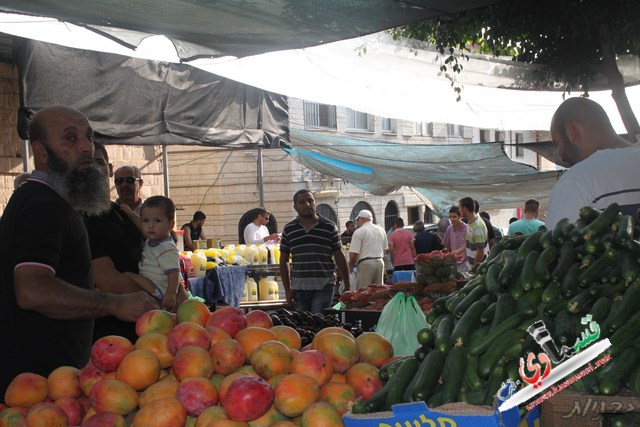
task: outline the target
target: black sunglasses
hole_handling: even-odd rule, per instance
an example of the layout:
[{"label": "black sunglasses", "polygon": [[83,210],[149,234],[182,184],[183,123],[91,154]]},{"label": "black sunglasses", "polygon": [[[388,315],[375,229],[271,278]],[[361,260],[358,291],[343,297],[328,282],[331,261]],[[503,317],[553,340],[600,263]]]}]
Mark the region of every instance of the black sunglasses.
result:
[{"label": "black sunglasses", "polygon": [[114,182],[115,182],[116,185],[121,185],[125,182],[129,184],[133,184],[141,178],[137,178],[129,176],[130,177],[121,177],[115,178]]}]

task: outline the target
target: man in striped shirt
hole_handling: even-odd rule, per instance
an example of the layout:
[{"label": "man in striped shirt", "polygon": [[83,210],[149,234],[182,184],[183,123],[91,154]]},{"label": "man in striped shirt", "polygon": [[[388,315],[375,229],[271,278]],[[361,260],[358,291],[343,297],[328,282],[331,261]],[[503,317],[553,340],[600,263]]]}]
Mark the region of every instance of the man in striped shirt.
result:
[{"label": "man in striped shirt", "polygon": [[468,268],[470,272],[475,272],[478,266],[483,260],[487,252],[488,240],[488,234],[486,225],[480,216],[475,213],[475,201],[470,197],[466,197],[459,200],[459,208],[460,212],[467,220],[467,245],[466,247]]},{"label": "man in striped shirt", "polygon": [[[316,213],[316,202],[311,192],[307,190],[300,190],[293,196],[294,208],[299,216],[283,228],[280,245],[281,257],[279,267],[287,301],[291,306],[300,310],[318,313],[331,305],[335,280],[335,270],[336,264],[345,286],[344,291],[350,290],[349,275],[346,258],[342,250],[340,238],[336,225]],[[292,255],[292,269],[289,264],[289,255]]]}]

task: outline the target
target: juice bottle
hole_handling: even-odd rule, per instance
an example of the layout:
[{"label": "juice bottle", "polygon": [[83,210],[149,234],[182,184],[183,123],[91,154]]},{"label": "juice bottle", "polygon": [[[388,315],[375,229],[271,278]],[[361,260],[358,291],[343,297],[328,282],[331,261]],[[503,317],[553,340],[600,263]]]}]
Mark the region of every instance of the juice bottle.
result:
[{"label": "juice bottle", "polygon": [[201,251],[198,250],[192,254],[190,258],[191,258],[191,263],[193,267],[194,275],[196,277],[204,277],[206,274],[206,264],[207,262],[206,255]]},{"label": "juice bottle", "polygon": [[254,279],[252,277],[248,277],[245,283],[247,288],[248,300],[249,301],[258,301],[258,286]]},{"label": "juice bottle", "polygon": [[270,296],[269,294],[270,286],[268,282],[267,284],[267,279],[266,277],[262,277],[259,282],[258,287],[258,296],[260,301],[270,300]]},{"label": "juice bottle", "polygon": [[248,287],[249,278],[247,278],[246,282],[245,280],[245,285],[243,290],[243,294],[240,300],[241,302],[245,302],[249,301],[248,296],[249,292]]},{"label": "juice bottle", "polygon": [[278,284],[275,280],[273,276],[268,276],[266,281],[266,285],[268,289],[268,300],[277,300],[279,299],[278,294]]},{"label": "juice bottle", "polygon": [[263,244],[262,244],[258,246],[258,257],[259,259],[258,264],[261,265],[267,265],[268,261],[268,251],[265,245]]}]

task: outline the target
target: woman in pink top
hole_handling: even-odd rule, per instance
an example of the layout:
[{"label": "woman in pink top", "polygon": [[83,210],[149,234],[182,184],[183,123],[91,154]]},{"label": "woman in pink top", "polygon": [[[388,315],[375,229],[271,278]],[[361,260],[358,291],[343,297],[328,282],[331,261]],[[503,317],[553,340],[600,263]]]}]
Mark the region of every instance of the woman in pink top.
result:
[{"label": "woman in pink top", "polygon": [[451,224],[447,229],[444,236],[443,245],[447,251],[457,254],[461,256],[461,261],[458,267],[458,271],[462,273],[468,271],[467,265],[466,242],[467,224],[462,222],[458,206],[452,206],[449,211],[449,217]]},{"label": "woman in pink top", "polygon": [[411,270],[415,270],[414,261],[416,256],[416,252],[414,242],[414,235],[409,231],[404,229],[404,222],[402,218],[398,217],[394,222],[396,226],[396,230],[392,232],[389,238],[389,252],[392,263],[394,266],[394,271]]}]

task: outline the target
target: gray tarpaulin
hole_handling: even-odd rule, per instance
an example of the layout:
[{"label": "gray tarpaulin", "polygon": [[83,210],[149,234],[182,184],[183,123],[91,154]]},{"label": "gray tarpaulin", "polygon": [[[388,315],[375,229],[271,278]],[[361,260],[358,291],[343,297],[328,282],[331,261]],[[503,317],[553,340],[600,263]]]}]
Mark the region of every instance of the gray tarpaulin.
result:
[{"label": "gray tarpaulin", "polygon": [[512,161],[504,152],[501,143],[445,145],[400,144],[336,137],[322,133],[291,129],[291,149],[287,150],[296,161],[319,172],[346,180],[362,189],[378,195],[386,194],[403,186],[413,187],[431,201],[433,208],[440,212],[446,212],[450,206],[457,205],[459,198],[470,196],[480,201],[483,209],[496,209],[522,206],[527,199],[532,198],[545,202],[551,189],[558,177],[558,172],[540,172],[533,167]]},{"label": "gray tarpaulin", "polygon": [[65,104],[77,108],[90,118],[98,140],[107,143],[146,145],[179,144],[237,147],[263,143],[268,147],[279,137],[288,138],[288,107],[286,97],[233,81],[187,65],[145,60],[106,53],[67,48],[52,44],[17,38],[14,44],[14,57],[19,71],[21,106],[34,111],[51,104]]}]

